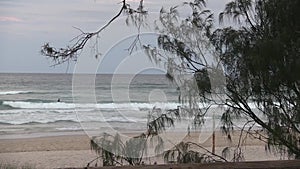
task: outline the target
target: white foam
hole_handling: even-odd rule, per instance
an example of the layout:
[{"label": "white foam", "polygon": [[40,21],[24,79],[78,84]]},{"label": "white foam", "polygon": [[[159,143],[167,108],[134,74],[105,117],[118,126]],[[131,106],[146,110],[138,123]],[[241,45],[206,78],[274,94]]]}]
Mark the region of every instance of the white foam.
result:
[{"label": "white foam", "polygon": [[[35,102],[17,101],[3,101],[2,105],[6,105],[10,106],[14,108],[29,109],[86,109],[109,109],[130,110],[137,110],[146,109],[150,110],[154,108],[154,107],[164,109],[176,109],[179,105],[183,106],[180,103],[170,102],[165,103],[161,102],[153,103],[135,103],[137,102],[129,103],[101,103],[93,104],[89,103],[85,104],[69,103],[62,102],[40,103]],[[250,103],[248,104],[251,109],[255,109],[258,107],[254,103]],[[205,108],[210,106],[202,103],[198,104],[199,108]],[[211,105],[210,108],[220,108],[220,106],[216,105]],[[223,106],[224,109],[228,106]]]},{"label": "white foam", "polygon": [[45,124],[59,122],[64,122],[62,123],[69,122],[78,122],[76,123],[83,122],[108,122],[127,123],[136,123],[134,122],[146,123],[147,119],[144,117],[145,118],[125,117],[121,116],[115,117],[103,117],[98,114],[100,113],[89,114],[78,119],[78,118],[75,113],[67,115],[67,114],[56,115],[55,113],[47,112],[45,112],[45,113],[41,115],[37,115],[36,113],[25,114],[23,113],[10,115],[6,115],[0,114],[0,123],[17,125],[35,123]]},{"label": "white foam", "polygon": [[32,102],[16,101],[3,101],[2,105],[7,105],[15,108],[32,109],[66,109],[75,108],[75,105],[73,104],[60,102],[46,103],[36,103]]},{"label": "white foam", "polygon": [[66,103],[62,102],[42,103],[29,102],[19,101],[3,101],[2,105],[7,105],[15,108],[30,109],[81,109],[81,108],[85,109],[89,108],[108,109],[126,109],[131,110],[148,109],[152,109],[153,107],[160,108],[169,109],[173,109],[177,108],[177,106],[181,104],[177,103],[128,103],[108,103],[88,104],[84,104]]},{"label": "white foam", "polygon": [[0,95],[10,95],[21,94],[30,93],[30,91],[0,91]]},{"label": "white foam", "polygon": [[63,131],[80,131],[84,129],[81,127],[58,127],[60,128],[55,128],[56,130]]}]

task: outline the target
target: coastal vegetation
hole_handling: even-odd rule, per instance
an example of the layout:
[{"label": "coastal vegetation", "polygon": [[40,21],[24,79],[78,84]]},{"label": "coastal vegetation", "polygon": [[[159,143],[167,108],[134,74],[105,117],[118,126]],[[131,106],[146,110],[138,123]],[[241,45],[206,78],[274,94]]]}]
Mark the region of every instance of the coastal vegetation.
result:
[{"label": "coastal vegetation", "polygon": [[[147,44],[141,44],[142,47],[152,61],[164,63],[168,69],[167,75],[171,81],[181,80],[183,74],[192,74],[195,80],[185,80],[179,88],[181,92],[180,101],[184,105],[179,108],[162,112],[158,109],[154,108],[149,114],[147,126],[147,131],[138,136],[126,141],[122,140],[119,135],[104,134],[101,138],[91,139],[91,148],[102,157],[104,166],[119,165],[125,163],[131,165],[140,165],[146,152],[148,142],[155,139],[155,149],[158,154],[163,144],[159,134],[164,132],[166,128],[174,126],[175,121],[187,116],[194,120],[193,127],[197,128],[203,125],[206,112],[213,106],[223,107],[221,114],[222,125],[221,129],[230,141],[233,130],[237,130],[240,134],[239,144],[234,147],[224,147],[223,153],[219,155],[212,151],[199,152],[190,145],[202,147],[196,143],[188,142],[181,142],[168,151],[163,152],[165,158],[168,162],[172,159],[179,163],[198,163],[222,161],[243,161],[243,140],[248,137],[252,137],[266,143],[266,151],[272,151],[294,159],[300,159],[300,64],[299,13],[300,1],[296,0],[283,1],[277,0],[234,0],[226,4],[224,11],[218,15],[207,9],[205,0],[195,0],[188,2],[184,2],[183,6],[189,8],[190,12],[188,16],[180,18],[178,10],[181,6],[176,6],[169,9],[161,9],[156,28],[160,35],[157,39],[158,48]],[[69,47],[57,49],[47,43],[42,48],[42,54],[53,59],[58,65],[69,60],[75,60],[80,52],[91,38],[97,38],[103,29],[109,29],[109,25],[124,12],[137,27],[142,26],[144,19],[148,14],[144,9],[143,0],[137,9],[132,9],[127,2],[123,0],[121,10],[105,25],[95,32],[83,32],[77,37],[78,41]],[[240,127],[236,126],[237,121],[244,121],[244,126]],[[205,103],[206,107],[202,108],[196,107],[200,103]],[[213,59],[215,64],[210,64],[208,58]],[[234,153],[231,159],[227,158],[229,153]],[[140,44],[133,41],[133,46]],[[220,26],[216,24],[217,16]]]}]

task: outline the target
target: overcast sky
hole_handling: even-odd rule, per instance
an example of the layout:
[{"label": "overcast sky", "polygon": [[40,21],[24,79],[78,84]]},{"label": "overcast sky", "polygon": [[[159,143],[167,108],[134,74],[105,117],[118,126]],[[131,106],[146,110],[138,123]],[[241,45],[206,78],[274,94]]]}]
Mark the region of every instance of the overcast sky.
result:
[{"label": "overcast sky", "polygon": [[[121,7],[120,0],[0,0],[0,72],[40,73],[70,73],[74,72],[74,63],[71,63],[69,69],[67,69],[67,64],[51,67],[53,62],[39,53],[41,47],[46,41],[57,47],[63,47],[70,43],[71,39],[80,33],[72,27],[77,27],[85,31],[95,31],[107,22]],[[102,57],[109,54],[118,55],[115,50],[124,50],[125,46],[120,41],[134,34],[135,29],[125,25],[123,16],[105,31],[100,41]],[[116,62],[113,57],[106,57],[105,64],[99,64],[102,58],[95,59],[91,51],[91,45],[87,45],[86,49],[81,55],[79,61],[86,62],[84,65],[89,65],[87,70],[81,71],[90,73],[100,68],[102,73],[114,73],[115,66],[110,66],[110,63]],[[178,4],[183,1],[175,0],[145,0],[145,5],[148,10],[154,13],[159,11],[162,6],[168,7]],[[210,0],[207,7],[218,13],[222,9],[228,0]],[[143,64],[149,64],[143,59],[133,59],[136,63],[129,66],[124,63],[123,68],[128,66],[128,69],[137,69]],[[127,0],[134,6],[138,5],[138,0]],[[141,53],[137,53],[134,55],[141,55]]]}]

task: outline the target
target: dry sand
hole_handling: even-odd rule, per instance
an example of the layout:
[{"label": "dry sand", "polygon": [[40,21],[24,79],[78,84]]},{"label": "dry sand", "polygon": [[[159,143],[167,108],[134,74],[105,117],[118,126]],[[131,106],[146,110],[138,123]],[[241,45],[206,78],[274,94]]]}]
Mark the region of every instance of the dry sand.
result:
[{"label": "dry sand", "polygon": [[[72,167],[84,167],[90,161],[97,157],[97,156],[94,152],[90,150],[89,139],[86,135],[67,135],[65,136],[58,136],[34,138],[6,139],[0,139],[0,162],[18,165],[29,165],[38,168],[49,168]],[[280,159],[280,156],[275,156],[265,151],[265,144],[259,141],[248,138],[246,143],[246,147],[244,150],[244,156],[246,161],[251,161],[276,160]],[[225,136],[218,132],[216,134],[216,153],[220,154],[223,148],[229,145],[233,146],[237,144],[239,133],[234,134],[232,143],[228,141]],[[199,141],[199,135],[191,133],[191,135],[186,137],[184,140]],[[211,149],[211,137],[206,136],[208,139],[201,144],[208,149]],[[158,160],[158,163],[162,163],[162,160]],[[177,137],[175,133],[173,138]],[[150,163],[149,161],[145,161],[146,163]]]},{"label": "dry sand", "polygon": [[38,168],[48,168],[71,167],[82,167],[86,166],[87,162],[97,157],[95,153],[89,150],[89,138],[85,135],[75,135],[73,136],[58,136],[48,137],[34,138],[14,139],[10,139],[0,140],[0,161],[3,163],[7,163],[17,165],[17,166],[26,165],[32,166]]}]

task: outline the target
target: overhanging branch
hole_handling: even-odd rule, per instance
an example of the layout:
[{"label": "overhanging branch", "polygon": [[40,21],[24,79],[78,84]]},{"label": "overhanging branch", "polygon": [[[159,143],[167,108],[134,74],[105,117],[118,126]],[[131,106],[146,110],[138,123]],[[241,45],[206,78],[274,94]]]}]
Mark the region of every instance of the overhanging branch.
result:
[{"label": "overhanging branch", "polygon": [[67,61],[72,60],[77,60],[78,53],[83,49],[88,41],[95,36],[99,35],[103,30],[107,28],[110,24],[120,16],[124,10],[128,10],[128,12],[133,11],[133,12],[137,12],[139,11],[132,10],[126,2],[126,0],[122,0],[122,6],[118,13],[112,18],[103,26],[97,31],[95,32],[85,32],[78,28],[75,29],[77,29],[82,33],[73,39],[73,40],[77,40],[72,46],[68,46],[65,48],[60,48],[58,49],[49,45],[49,43],[47,43],[43,45],[41,50],[41,54],[46,56],[52,59],[57,64],[61,64]]}]

